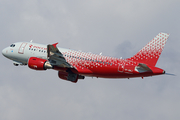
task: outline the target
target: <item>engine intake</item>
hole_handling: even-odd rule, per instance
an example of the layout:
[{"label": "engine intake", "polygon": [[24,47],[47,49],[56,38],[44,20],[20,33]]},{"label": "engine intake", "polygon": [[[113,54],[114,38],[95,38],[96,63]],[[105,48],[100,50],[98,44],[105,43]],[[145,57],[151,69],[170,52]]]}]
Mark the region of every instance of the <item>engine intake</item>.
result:
[{"label": "engine intake", "polygon": [[28,67],[35,70],[43,70],[52,69],[53,67],[47,60],[35,57],[30,57],[28,61]]}]

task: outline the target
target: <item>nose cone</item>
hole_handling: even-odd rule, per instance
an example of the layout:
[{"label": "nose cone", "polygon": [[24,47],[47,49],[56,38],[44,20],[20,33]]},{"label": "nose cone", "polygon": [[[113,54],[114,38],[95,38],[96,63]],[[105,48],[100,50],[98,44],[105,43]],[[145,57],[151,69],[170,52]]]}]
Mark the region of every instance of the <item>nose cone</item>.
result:
[{"label": "nose cone", "polygon": [[7,49],[4,49],[3,48],[2,53],[6,58],[6,53],[7,55],[6,50]]}]

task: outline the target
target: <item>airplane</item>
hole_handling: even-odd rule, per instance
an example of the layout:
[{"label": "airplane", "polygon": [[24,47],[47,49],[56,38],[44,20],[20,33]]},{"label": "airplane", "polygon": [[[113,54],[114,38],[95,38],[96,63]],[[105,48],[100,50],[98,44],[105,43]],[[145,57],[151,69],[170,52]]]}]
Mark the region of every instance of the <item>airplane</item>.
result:
[{"label": "airplane", "polygon": [[165,33],[160,33],[153,39],[136,54],[133,57],[125,59],[119,58],[115,58],[106,56],[83,52],[70,49],[60,48],[56,47],[58,43],[45,45],[31,42],[18,42],[14,43],[2,50],[2,54],[7,58],[13,61],[14,66],[23,65],[27,65],[30,69],[44,71],[48,69],[52,69],[58,71],[59,78],[76,83],[80,79],[84,79],[85,77],[110,78],[126,78],[143,77],[141,78],[152,76],[165,74],[164,70],[155,66],[159,58],[169,36],[169,34]]}]

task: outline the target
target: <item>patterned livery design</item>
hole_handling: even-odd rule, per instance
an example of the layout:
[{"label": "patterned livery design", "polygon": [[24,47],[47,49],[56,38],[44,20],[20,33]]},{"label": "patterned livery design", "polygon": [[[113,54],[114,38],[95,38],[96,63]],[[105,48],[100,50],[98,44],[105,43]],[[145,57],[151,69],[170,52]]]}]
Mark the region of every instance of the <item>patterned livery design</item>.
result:
[{"label": "patterned livery design", "polygon": [[159,57],[160,56],[163,49],[169,36],[169,34],[164,33],[160,33],[151,41],[142,49],[134,56],[129,59],[126,60],[138,61],[138,62],[147,64],[151,66],[155,66]]},{"label": "patterned livery design", "polygon": [[144,47],[135,55],[133,57],[125,59],[109,57],[107,56],[99,55],[72,50],[71,49],[59,48],[57,46],[58,43],[53,44],[45,45],[29,42],[20,42],[12,44],[10,47],[5,48],[2,52],[4,56],[12,60],[14,65],[18,66],[19,65],[28,65],[28,67],[34,70],[42,70],[53,69],[58,71],[58,75],[60,79],[70,81],[76,83],[80,79],[84,79],[86,75],[87,77],[116,78],[122,78],[145,77],[164,74],[165,72],[164,70],[159,68],[155,66],[160,56],[168,38],[170,34],[164,33],[160,33]]},{"label": "patterned livery design", "polygon": [[[66,58],[66,61],[74,67],[79,73],[84,74],[89,73],[87,74],[97,73],[101,74],[102,71],[103,75],[105,73],[107,74],[116,71],[114,72],[118,72],[118,64],[122,62],[122,60],[117,58],[115,58],[104,56],[94,54],[90,53],[87,53],[75,51],[72,50],[72,51],[65,52],[63,53],[65,58]],[[110,69],[107,69],[108,68]]]}]

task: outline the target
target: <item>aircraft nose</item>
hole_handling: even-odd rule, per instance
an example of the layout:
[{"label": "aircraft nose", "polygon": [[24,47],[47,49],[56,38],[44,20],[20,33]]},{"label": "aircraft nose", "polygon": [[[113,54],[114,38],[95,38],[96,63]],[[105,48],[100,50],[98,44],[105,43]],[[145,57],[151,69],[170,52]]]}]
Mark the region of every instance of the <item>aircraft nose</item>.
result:
[{"label": "aircraft nose", "polygon": [[2,52],[3,55],[6,56],[6,49],[3,49]]}]

